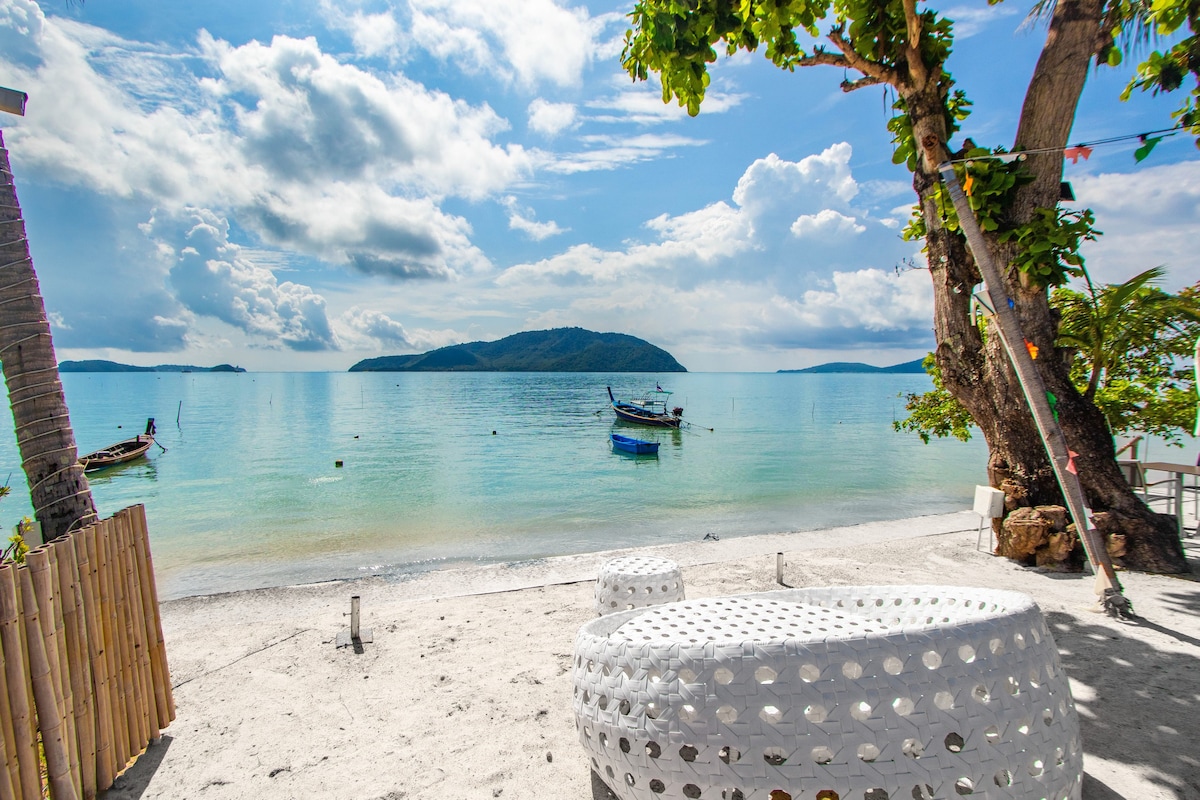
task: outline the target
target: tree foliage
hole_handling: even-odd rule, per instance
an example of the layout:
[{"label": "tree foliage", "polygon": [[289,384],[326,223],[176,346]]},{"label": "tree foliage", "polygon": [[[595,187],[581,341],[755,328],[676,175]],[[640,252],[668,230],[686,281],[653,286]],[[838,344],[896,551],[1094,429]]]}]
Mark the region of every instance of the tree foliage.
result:
[{"label": "tree foliage", "polygon": [[1200,291],[1193,285],[1174,295],[1151,285],[1165,273],[1161,268],[1150,269],[1122,284],[1095,286],[1088,279],[1082,291],[1062,287],[1052,294],[1051,301],[1062,314],[1059,342],[1071,360],[1071,377],[1084,395],[1098,404],[1115,436],[1137,431],[1178,442],[1182,431],[1191,431],[1196,420],[1197,400],[1193,354],[1200,331]]},{"label": "tree foliage", "polygon": [[[1063,357],[1069,360],[1071,377],[1079,391],[1101,409],[1112,434],[1146,433],[1177,443],[1183,433],[1192,431],[1198,413],[1193,354],[1200,331],[1200,287],[1190,286],[1175,295],[1150,285],[1165,276],[1165,269],[1156,266],[1123,283],[1095,286],[1084,271],[1084,285],[1079,289],[1060,287],[1051,293],[1051,304],[1062,317],[1057,345]],[[971,435],[970,415],[946,389],[938,366],[930,354],[923,363],[935,386],[927,393],[905,395],[909,416],[892,424],[897,431],[915,433],[927,444],[933,437],[969,440]]]},{"label": "tree foliage", "polygon": [[925,444],[929,444],[933,436],[940,438],[953,437],[963,442],[970,441],[971,435],[972,419],[967,411],[946,388],[935,358],[931,352],[921,363],[932,380],[934,387],[931,391],[921,394],[911,393],[904,395],[909,416],[902,420],[893,421],[893,427],[898,432],[911,432],[917,434]]},{"label": "tree foliage", "polygon": [[[1123,45],[1145,33],[1159,34],[1175,45],[1153,53],[1138,66],[1128,91],[1171,92],[1200,75],[1200,0],[1040,0],[1038,5],[1049,30],[1028,84],[1010,149],[980,147],[969,138],[950,144],[967,119],[972,105],[946,68],[955,43],[953,22],[937,10],[913,0],[637,0],[622,55],[624,67],[635,80],[660,77],[664,102],[675,101],[697,115],[709,86],[708,65],[724,54],[765,49],[765,56],[781,69],[827,65],[845,70],[844,92],[884,84],[895,92],[894,115],[887,126],[894,142],[894,161],[910,170],[919,205],[906,236],[923,239],[933,288],[936,368],[941,389],[964,410],[989,442],[989,480],[1011,482],[1028,505],[1062,503],[1062,492],[1000,336],[989,335],[971,319],[972,299],[982,278],[973,248],[982,247],[1001,271],[987,290],[1009,303],[994,310],[1015,323],[1029,347],[1053,354],[1058,321],[1050,305],[1049,291],[1083,274],[1079,245],[1095,236],[1091,212],[1059,209],[1063,161],[1078,104],[1092,66],[1120,65]],[[1078,476],[1092,510],[1106,511],[1128,538],[1127,566],[1165,572],[1187,571],[1175,528],[1136,499],[1117,466],[1100,408],[1075,388],[1066,359],[1044,357],[1033,364],[1048,394],[1056,397],[1058,423],[1082,467]],[[968,247],[941,178],[945,164],[951,163],[983,233]],[[1194,90],[1175,117],[1200,138]],[[954,436],[970,430],[960,415],[930,427]],[[1148,136],[1137,154],[1144,158],[1158,140]],[[923,410],[932,419],[947,408],[936,402]]]}]

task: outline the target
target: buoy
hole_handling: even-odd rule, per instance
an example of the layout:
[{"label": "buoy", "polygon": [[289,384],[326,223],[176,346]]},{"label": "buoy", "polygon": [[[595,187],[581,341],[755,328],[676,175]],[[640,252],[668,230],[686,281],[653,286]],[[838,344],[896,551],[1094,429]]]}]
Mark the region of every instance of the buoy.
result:
[{"label": "buoy", "polygon": [[495,430],[493,430],[492,433],[492,435],[497,435],[497,431]]},{"label": "buoy", "polygon": [[343,461],[341,460],[335,460],[335,468],[339,468],[343,467]]}]

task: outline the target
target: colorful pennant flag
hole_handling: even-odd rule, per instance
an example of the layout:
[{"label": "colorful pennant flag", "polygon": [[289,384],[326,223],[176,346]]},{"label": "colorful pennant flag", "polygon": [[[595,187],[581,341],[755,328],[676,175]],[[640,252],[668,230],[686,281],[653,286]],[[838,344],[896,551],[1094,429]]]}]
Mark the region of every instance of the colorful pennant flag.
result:
[{"label": "colorful pennant flag", "polygon": [[1039,349],[1037,346],[1027,339],[1025,339],[1024,343],[1031,358],[1031,359],[1036,360],[1038,356]]},{"label": "colorful pennant flag", "polygon": [[1137,149],[1134,154],[1135,162],[1139,163],[1149,156],[1157,144],[1164,138],[1164,136],[1150,137],[1143,135],[1138,138],[1142,142],[1142,146]]},{"label": "colorful pennant flag", "polygon": [[1079,454],[1073,451],[1068,450],[1069,457],[1066,469],[1069,473],[1077,475],[1077,468],[1074,460]]},{"label": "colorful pennant flag", "polygon": [[967,196],[971,196],[972,194],[974,179],[972,174],[968,173],[965,182],[964,180],[963,188]]},{"label": "colorful pennant flag", "polygon": [[1076,164],[1079,158],[1083,158],[1086,162],[1093,151],[1090,147],[1080,144],[1064,150],[1064,157],[1070,159],[1072,164]]},{"label": "colorful pennant flag", "polygon": [[1052,392],[1047,392],[1046,396],[1051,409],[1053,418],[1057,422],[1059,418],[1057,408],[1058,399]]}]

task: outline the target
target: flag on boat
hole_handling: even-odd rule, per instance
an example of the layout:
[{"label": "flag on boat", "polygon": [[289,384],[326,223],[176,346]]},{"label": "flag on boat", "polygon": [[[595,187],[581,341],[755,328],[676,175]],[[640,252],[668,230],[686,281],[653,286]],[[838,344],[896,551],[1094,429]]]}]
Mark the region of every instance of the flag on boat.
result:
[{"label": "flag on boat", "polygon": [[661,385],[657,383],[656,384],[656,390],[660,392],[665,391],[661,389]]}]

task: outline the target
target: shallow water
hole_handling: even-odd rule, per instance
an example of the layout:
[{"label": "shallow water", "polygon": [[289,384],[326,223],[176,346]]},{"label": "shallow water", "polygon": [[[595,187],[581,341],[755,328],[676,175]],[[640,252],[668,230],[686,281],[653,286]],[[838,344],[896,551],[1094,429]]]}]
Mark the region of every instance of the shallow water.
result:
[{"label": "shallow water", "polygon": [[[399,574],[459,561],[511,561],[637,545],[824,527],[969,509],[974,485],[985,481],[986,449],[982,441],[921,443],[915,436],[894,433],[891,421],[904,413],[901,393],[928,389],[925,375],[895,375],[499,373],[96,373],[62,375],[80,452],[91,451],[141,431],[147,417],[156,417],[160,445],[144,460],[90,476],[94,495],[102,515],[134,503],[146,504],[161,595],[171,597],[378,573]],[[693,425],[679,432],[618,424],[607,407],[606,385],[619,396],[640,395],[658,379]],[[12,470],[13,493],[0,504],[0,522],[10,526],[31,510],[12,435],[0,443],[0,455]],[[657,457],[613,453],[607,436],[614,430],[662,442]]]}]

